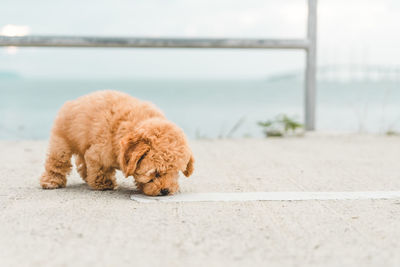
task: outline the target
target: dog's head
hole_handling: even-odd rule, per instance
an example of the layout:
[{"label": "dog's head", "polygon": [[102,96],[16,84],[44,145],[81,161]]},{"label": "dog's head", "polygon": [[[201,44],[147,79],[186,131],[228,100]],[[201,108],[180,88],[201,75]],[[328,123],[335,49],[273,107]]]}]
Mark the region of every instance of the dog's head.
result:
[{"label": "dog's head", "polygon": [[191,151],[188,145],[184,134],[182,130],[170,122],[164,119],[154,118],[143,122],[135,129],[121,140],[121,145],[119,159],[121,169],[126,177],[130,176],[134,176],[137,186],[144,194],[153,196],[164,195],[173,195],[179,188],[178,179],[180,170],[187,178],[191,175],[194,169],[194,159]]}]

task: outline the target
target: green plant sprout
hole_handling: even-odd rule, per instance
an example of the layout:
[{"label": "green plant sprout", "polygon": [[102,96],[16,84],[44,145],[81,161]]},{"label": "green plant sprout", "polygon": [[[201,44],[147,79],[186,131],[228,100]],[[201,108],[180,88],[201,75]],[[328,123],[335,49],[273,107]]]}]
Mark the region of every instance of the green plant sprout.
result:
[{"label": "green plant sprout", "polygon": [[262,122],[258,122],[258,125],[264,129],[264,134],[268,137],[281,137],[291,135],[298,135],[300,134],[299,130],[303,128],[303,124],[299,123],[295,119],[291,118],[285,114],[280,114],[275,117],[275,119]]}]

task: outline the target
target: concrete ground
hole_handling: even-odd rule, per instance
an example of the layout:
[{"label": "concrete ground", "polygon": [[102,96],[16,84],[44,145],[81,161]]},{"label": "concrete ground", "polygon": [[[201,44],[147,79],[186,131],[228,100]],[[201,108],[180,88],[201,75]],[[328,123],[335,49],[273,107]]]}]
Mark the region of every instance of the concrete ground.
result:
[{"label": "concrete ground", "polygon": [[[46,151],[46,141],[0,141],[0,266],[231,266],[400,266],[400,199],[384,200],[288,201],[173,203],[138,203],[129,199],[133,187],[131,179],[118,178],[120,185],[118,190],[104,192],[92,191],[82,181],[75,172],[69,177],[67,188],[55,190],[43,190],[39,187],[38,178],[43,169],[43,162]],[[191,142],[197,160],[195,175],[188,179],[182,178],[181,189],[186,192],[321,191],[357,191],[400,190],[400,137],[348,135],[310,135],[302,138],[227,140],[201,140]]]}]

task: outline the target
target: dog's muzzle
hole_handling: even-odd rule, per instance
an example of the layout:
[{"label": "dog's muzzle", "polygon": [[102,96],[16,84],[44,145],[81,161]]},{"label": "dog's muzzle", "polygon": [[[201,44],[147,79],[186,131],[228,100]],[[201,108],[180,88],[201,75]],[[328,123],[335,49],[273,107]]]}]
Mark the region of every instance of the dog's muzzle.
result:
[{"label": "dog's muzzle", "polygon": [[169,194],[170,193],[169,189],[165,188],[160,190],[160,194],[161,196],[165,196]]}]

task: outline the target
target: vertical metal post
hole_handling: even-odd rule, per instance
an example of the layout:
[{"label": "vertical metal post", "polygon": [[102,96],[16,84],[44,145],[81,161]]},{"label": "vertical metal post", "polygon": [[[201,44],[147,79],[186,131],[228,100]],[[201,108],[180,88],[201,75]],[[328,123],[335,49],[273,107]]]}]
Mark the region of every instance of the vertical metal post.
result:
[{"label": "vertical metal post", "polygon": [[308,0],[308,16],[307,37],[309,44],[308,48],[306,51],[306,59],[305,82],[305,128],[307,131],[311,131],[315,130],[315,124],[316,96],[316,45],[317,37],[316,39],[317,31],[317,0]]}]

